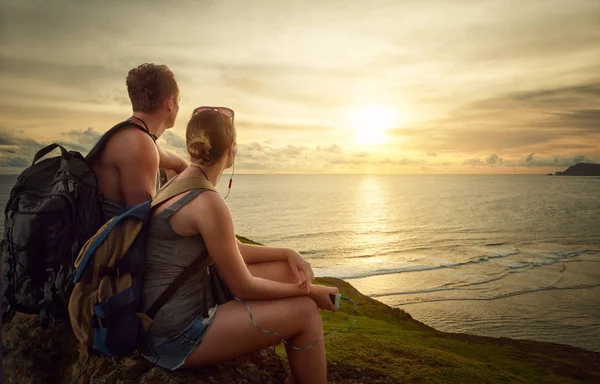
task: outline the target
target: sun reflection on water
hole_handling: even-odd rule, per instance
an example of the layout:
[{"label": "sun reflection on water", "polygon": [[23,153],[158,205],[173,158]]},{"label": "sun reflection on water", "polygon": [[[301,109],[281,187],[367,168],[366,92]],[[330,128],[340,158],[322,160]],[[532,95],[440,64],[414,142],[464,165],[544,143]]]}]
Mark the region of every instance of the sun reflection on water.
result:
[{"label": "sun reflection on water", "polygon": [[[357,245],[363,247],[366,252],[369,247],[385,242],[385,233],[390,230],[389,221],[387,217],[388,195],[380,178],[367,176],[361,180],[355,200],[355,207],[352,218],[353,222],[352,226],[356,232],[356,239]],[[375,262],[375,260],[370,260],[370,262]]]}]

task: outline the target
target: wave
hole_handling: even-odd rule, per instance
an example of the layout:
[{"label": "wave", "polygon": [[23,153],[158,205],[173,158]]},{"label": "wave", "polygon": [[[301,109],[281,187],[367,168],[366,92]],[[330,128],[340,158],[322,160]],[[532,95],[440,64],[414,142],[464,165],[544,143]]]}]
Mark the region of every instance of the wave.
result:
[{"label": "wave", "polygon": [[[555,256],[547,259],[543,259],[530,261],[525,260],[520,262],[527,265],[532,266],[539,267],[541,266],[552,265],[559,262],[564,262],[571,261],[570,259],[589,253],[593,253],[595,251],[587,250],[578,250],[574,251],[553,251],[547,252]],[[518,268],[518,266],[510,266],[510,268]]]},{"label": "wave", "polygon": [[397,306],[435,302],[450,301],[490,301],[523,295],[533,293],[547,291],[553,291],[586,289],[600,287],[600,283],[594,283],[590,284],[585,284],[566,287],[556,287],[552,286],[520,291],[508,293],[492,297],[482,298],[473,297],[473,298],[443,298],[438,299],[422,300],[397,304]]},{"label": "wave", "polygon": [[[571,252],[566,252],[568,257],[539,261],[541,262],[525,262],[525,264],[519,265],[510,265],[509,267],[511,271],[503,273],[499,276],[489,279],[477,282],[460,284],[461,283],[449,283],[438,287],[425,289],[414,291],[403,291],[389,292],[377,294],[372,294],[371,297],[401,296],[402,295],[424,293],[429,293],[443,291],[472,290],[467,288],[472,286],[481,285],[501,280],[513,273],[520,273],[524,270],[534,267],[549,265],[562,261],[564,264],[559,272],[561,275],[566,269],[566,263],[569,262],[568,258],[576,257],[587,252],[585,251]],[[559,277],[553,284],[557,284],[563,277]]]},{"label": "wave", "polygon": [[[421,246],[417,247],[412,247],[381,251],[350,256],[346,256],[345,259],[363,259],[367,258],[401,254],[406,253],[418,252],[435,250],[441,248],[438,246],[435,247],[431,246]],[[469,260],[468,262],[487,261],[490,259],[499,258],[515,255],[521,253],[517,250],[507,250],[505,251],[500,251],[495,255],[483,256],[476,259]],[[332,252],[325,250],[319,251],[311,250],[309,251],[301,251],[301,254],[305,254],[309,255],[319,253],[317,252],[330,253]],[[445,249],[452,249],[467,246],[464,244],[453,244],[442,247]],[[426,256],[422,257],[426,259]]]},{"label": "wave", "polygon": [[378,298],[376,297],[397,296],[424,293],[429,293],[445,291],[469,290],[476,290],[474,289],[460,288],[462,289],[452,288],[437,287],[435,288],[428,288],[417,290],[412,291],[394,292],[375,294],[368,295],[369,297]]},{"label": "wave", "polygon": [[557,256],[566,258],[571,257],[578,256],[582,254],[591,253],[600,253],[600,250],[590,249],[581,249],[583,250],[565,251],[552,251],[548,252],[551,254],[558,255]]},{"label": "wave", "polygon": [[450,286],[459,287],[467,287],[486,284],[491,282],[495,282],[503,279],[513,273],[515,273],[518,271],[508,271],[510,272],[503,273],[496,277],[490,279],[477,282],[461,284],[450,285]]},{"label": "wave", "polygon": [[344,230],[334,230],[332,231],[324,231],[308,233],[305,232],[300,234],[283,236],[277,238],[276,241],[295,240],[302,240],[317,237],[325,236],[340,235],[344,234],[349,235],[355,236],[358,234],[354,231]]},{"label": "wave", "polygon": [[335,276],[341,279],[355,279],[383,275],[397,274],[402,273],[419,272],[459,267],[472,264],[478,264],[482,262],[489,261],[490,259],[503,258],[521,253],[517,250],[509,251],[501,252],[496,255],[487,256],[462,262],[437,265],[438,266],[418,265],[398,268],[382,269],[360,273],[356,273],[345,275],[343,274]]},{"label": "wave", "polygon": [[503,279],[514,272],[506,272],[508,273],[503,273],[499,276],[489,279],[481,281],[470,283],[465,283],[461,284],[457,283],[448,283],[441,286],[412,291],[398,291],[394,292],[378,293],[370,295],[372,297],[399,296],[403,295],[423,293],[430,293],[444,291],[454,291],[477,290],[477,288],[470,289],[469,287],[486,284],[491,282],[495,282]]},{"label": "wave", "polygon": [[511,269],[515,269],[530,268],[531,266],[531,264],[526,264],[522,265],[518,264],[512,264],[514,265],[509,265],[510,270]]},{"label": "wave", "polygon": [[[425,251],[429,251],[439,249],[439,247],[427,246],[418,246],[420,247],[415,247],[401,248],[385,251],[369,253],[359,255],[349,256],[348,255],[347,259],[361,259],[365,258],[376,257],[406,253],[415,252]],[[463,245],[454,244],[452,245],[447,245],[442,248],[446,249],[450,249],[460,247]]]},{"label": "wave", "polygon": [[[341,279],[357,279],[375,276],[389,275],[405,273],[422,272],[452,268],[457,268],[468,265],[478,264],[489,261],[494,259],[507,258],[511,256],[521,254],[520,250],[501,250],[495,255],[484,256],[462,262],[436,265],[419,265],[360,272],[349,272],[342,270],[323,269],[323,271],[327,271],[328,275],[334,276]],[[598,251],[594,250],[589,250],[568,251],[554,251],[549,253],[556,256],[548,259],[544,259],[528,261],[523,261],[507,266],[508,269],[514,271],[522,269],[524,270],[533,267],[540,267],[554,264],[560,262],[571,262],[573,258],[589,253],[594,253]]]}]

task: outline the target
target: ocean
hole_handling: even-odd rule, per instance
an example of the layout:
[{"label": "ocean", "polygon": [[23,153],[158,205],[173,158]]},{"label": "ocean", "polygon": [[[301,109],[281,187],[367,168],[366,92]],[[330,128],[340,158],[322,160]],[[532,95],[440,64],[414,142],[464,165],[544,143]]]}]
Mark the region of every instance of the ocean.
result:
[{"label": "ocean", "polygon": [[[317,275],[343,278],[365,294],[409,313],[416,319],[441,331],[468,333],[487,336],[527,339],[567,344],[600,352],[600,177],[557,177],[528,175],[236,175],[227,202],[233,215],[236,233],[267,245],[294,248],[310,261]],[[16,176],[0,175],[0,204],[4,206]],[[218,189],[224,196],[230,174],[224,174]]]}]

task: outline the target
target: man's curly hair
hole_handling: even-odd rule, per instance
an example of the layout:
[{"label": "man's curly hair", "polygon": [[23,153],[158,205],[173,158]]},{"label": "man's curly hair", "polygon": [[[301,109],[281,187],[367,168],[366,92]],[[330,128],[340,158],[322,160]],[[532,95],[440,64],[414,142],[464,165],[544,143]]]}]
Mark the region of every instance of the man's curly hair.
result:
[{"label": "man's curly hair", "polygon": [[151,113],[156,112],[167,98],[172,95],[178,98],[179,93],[179,89],[173,73],[166,65],[158,65],[151,63],[145,63],[129,71],[126,81],[128,92],[134,112],[140,112]]}]

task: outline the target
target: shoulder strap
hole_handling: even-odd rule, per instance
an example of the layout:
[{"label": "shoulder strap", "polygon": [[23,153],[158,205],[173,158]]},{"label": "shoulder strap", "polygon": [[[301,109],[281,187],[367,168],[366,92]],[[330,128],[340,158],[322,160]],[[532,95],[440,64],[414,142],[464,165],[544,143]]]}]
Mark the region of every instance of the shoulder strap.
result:
[{"label": "shoulder strap", "polygon": [[100,229],[98,231],[95,236],[88,240],[90,242],[86,249],[81,262],[78,266],[73,280],[73,284],[76,284],[81,278],[86,269],[90,259],[96,250],[108,236],[110,232],[114,229],[119,222],[125,220],[130,217],[134,217],[138,220],[143,220],[147,215],[150,209],[150,203],[147,201],[132,207],[122,214],[111,219]]},{"label": "shoulder strap", "polygon": [[170,199],[175,196],[185,192],[197,189],[206,189],[216,191],[210,182],[202,177],[185,177],[187,178],[178,179],[174,178],[167,183],[156,195],[153,200],[151,206],[155,207]]},{"label": "shoulder strap", "polygon": [[107,141],[115,134],[128,127],[134,127],[139,129],[143,131],[149,135],[156,142],[156,137],[150,133],[147,127],[144,127],[130,120],[126,120],[114,126],[105,133],[102,136],[86,156],[85,161],[89,164],[96,160],[96,157],[100,154],[104,147]]},{"label": "shoulder strap", "polygon": [[180,209],[191,201],[200,194],[206,190],[204,189],[194,189],[194,190],[187,192],[180,198],[163,211],[167,220]]},{"label": "shoulder strap", "polygon": [[[161,189],[152,202],[152,208],[183,192],[200,189],[206,189],[216,191],[212,184],[202,177],[190,177],[181,179],[176,181],[176,176]],[[193,273],[197,271],[200,266],[204,264],[208,265],[212,262],[211,258],[204,255],[200,255],[187,267],[179,274],[176,278],[162,293],[146,312],[149,317],[153,318],[161,307],[165,305],[187,279],[189,279]]]},{"label": "shoulder strap", "polygon": [[154,318],[159,309],[164,306],[183,284],[186,281],[190,278],[193,273],[197,271],[204,261],[206,265],[210,264],[211,258],[200,255],[190,263],[190,265],[183,270],[176,278],[161,294],[151,306],[146,313],[150,318]]}]

